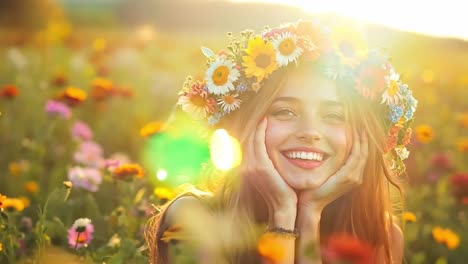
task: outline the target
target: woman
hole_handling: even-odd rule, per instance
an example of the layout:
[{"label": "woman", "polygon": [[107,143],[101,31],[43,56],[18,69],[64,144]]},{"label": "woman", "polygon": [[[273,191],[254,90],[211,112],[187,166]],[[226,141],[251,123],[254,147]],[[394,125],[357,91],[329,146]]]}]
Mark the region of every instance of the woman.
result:
[{"label": "woman", "polygon": [[417,103],[408,87],[400,82],[399,77],[384,57],[344,38],[335,37],[316,22],[300,22],[266,30],[259,36],[250,31],[241,32],[241,40],[233,40],[228,49],[217,54],[206,48],[201,49],[208,59],[208,68],[202,81],[187,79],[178,103],[182,109],[218,128],[224,128],[241,143],[243,156],[241,164],[218,179],[217,188],[208,193],[196,191],[182,195],[166,205],[159,214],[151,219],[147,233],[151,259],[155,263],[179,263],[177,256],[181,245],[188,249],[197,263],[331,263],[335,260],[340,260],[337,252],[330,251],[329,242],[337,234],[347,234],[361,241],[364,248],[371,248],[371,253],[358,259],[344,259],[361,263],[401,263],[403,242],[401,231],[392,218],[393,213],[390,195],[395,189],[403,196],[398,177],[405,169],[402,161],[409,155],[405,147],[410,137],[410,126]]}]

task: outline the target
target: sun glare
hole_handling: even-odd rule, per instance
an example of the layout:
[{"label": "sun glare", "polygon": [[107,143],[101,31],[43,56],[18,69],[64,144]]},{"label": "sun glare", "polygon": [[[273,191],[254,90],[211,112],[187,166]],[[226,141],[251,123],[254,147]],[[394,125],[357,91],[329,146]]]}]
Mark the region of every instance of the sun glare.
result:
[{"label": "sun glare", "polygon": [[468,17],[463,13],[465,9],[460,4],[464,1],[450,0],[441,1],[431,0],[422,1],[420,0],[395,0],[391,1],[363,0],[303,0],[231,0],[231,2],[252,2],[276,4],[281,4],[301,8],[307,13],[318,14],[332,14],[355,19],[365,22],[374,23],[401,30],[415,32],[437,36],[462,38],[461,39],[468,40],[468,31],[466,27],[468,24]]}]

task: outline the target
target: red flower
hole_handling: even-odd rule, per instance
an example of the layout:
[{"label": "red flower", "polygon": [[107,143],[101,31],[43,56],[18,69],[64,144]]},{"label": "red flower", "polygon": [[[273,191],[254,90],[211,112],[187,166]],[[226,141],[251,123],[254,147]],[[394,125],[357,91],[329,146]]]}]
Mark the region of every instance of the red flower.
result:
[{"label": "red flower", "polygon": [[5,85],[0,91],[0,97],[2,97],[11,99],[18,96],[19,95],[19,91],[17,87],[13,85]]},{"label": "red flower", "polygon": [[453,194],[459,202],[467,206],[468,202],[468,173],[456,173],[451,177],[451,181],[453,189]]},{"label": "red flower", "polygon": [[365,67],[360,70],[359,76],[356,82],[356,88],[361,94],[363,96],[371,100],[378,100],[378,96],[382,93],[386,86],[384,77],[386,73],[384,69],[374,66],[368,66],[370,67]]},{"label": "red flower", "polygon": [[322,250],[322,255],[327,261],[332,263],[341,262],[356,264],[368,264],[372,263],[373,255],[373,249],[371,245],[361,240],[354,236],[348,234],[342,233],[344,234],[336,234],[332,235],[328,238],[326,243]]},{"label": "red flower", "polygon": [[461,188],[468,188],[468,173],[456,173],[451,177],[451,181],[454,186],[457,186]]},{"label": "red flower", "polygon": [[436,153],[432,156],[431,161],[432,165],[433,165],[442,169],[451,169],[453,166],[452,162],[450,158],[447,153]]}]

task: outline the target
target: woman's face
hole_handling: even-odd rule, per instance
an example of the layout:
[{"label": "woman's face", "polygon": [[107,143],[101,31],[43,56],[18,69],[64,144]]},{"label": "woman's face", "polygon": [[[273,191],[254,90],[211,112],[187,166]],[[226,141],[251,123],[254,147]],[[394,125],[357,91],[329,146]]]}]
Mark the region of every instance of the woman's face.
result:
[{"label": "woman's face", "polygon": [[352,145],[351,126],[346,118],[345,107],[338,97],[335,82],[313,73],[297,72],[291,72],[284,86],[278,93],[267,112],[268,126],[266,130],[266,146],[268,154],[274,165],[284,180],[295,190],[299,190],[321,185],[326,179],[337,171],[346,161]]}]

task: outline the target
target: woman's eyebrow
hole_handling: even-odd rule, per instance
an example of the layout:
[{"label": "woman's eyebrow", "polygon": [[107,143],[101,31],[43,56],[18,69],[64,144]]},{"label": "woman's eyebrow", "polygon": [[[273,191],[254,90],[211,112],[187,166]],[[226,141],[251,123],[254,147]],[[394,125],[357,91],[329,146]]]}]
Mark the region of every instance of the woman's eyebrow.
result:
[{"label": "woman's eyebrow", "polygon": [[292,97],[285,96],[281,97],[275,98],[273,102],[283,101],[288,102],[297,102],[299,99],[295,97]]},{"label": "woman's eyebrow", "polygon": [[339,107],[344,108],[344,104],[342,102],[331,100],[324,100],[320,102],[321,105],[325,107]]}]

